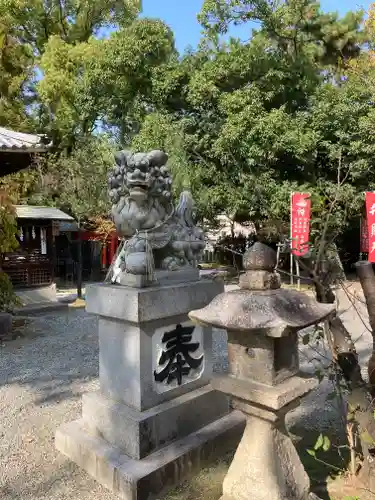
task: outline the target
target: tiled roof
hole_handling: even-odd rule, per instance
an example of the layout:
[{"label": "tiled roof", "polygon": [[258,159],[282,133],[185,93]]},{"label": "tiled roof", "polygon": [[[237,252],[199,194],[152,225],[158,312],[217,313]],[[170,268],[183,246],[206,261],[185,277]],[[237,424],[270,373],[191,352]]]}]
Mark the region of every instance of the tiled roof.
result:
[{"label": "tiled roof", "polygon": [[46,219],[60,221],[74,221],[73,217],[72,217],[58,209],[53,207],[34,206],[24,205],[17,205],[15,207],[17,218],[22,219]]},{"label": "tiled roof", "polygon": [[45,141],[43,141],[43,136],[34,134],[28,134],[17,132],[1,127],[0,128],[0,150],[13,151],[28,151],[32,152],[43,151],[49,150],[50,144],[45,144]]}]

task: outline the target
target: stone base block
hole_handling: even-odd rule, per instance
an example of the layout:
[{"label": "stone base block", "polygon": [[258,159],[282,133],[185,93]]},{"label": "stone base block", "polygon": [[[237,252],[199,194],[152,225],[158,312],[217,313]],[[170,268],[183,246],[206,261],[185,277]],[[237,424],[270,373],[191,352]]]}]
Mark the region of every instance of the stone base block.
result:
[{"label": "stone base block", "polygon": [[244,400],[249,403],[263,406],[273,410],[279,410],[296,399],[305,395],[319,385],[317,378],[303,372],[299,372],[298,376],[293,376],[286,380],[276,386],[270,386],[249,380],[240,379],[229,375],[215,375],[212,380],[211,385],[217,390]]},{"label": "stone base block", "polygon": [[221,294],[224,288],[223,283],[216,282],[209,280],[204,280],[185,283],[177,283],[166,286],[156,286],[140,289],[127,286],[101,284],[87,285],[86,290],[86,311],[107,318],[139,324],[180,315],[187,315],[192,309],[196,309],[210,303],[216,295]]},{"label": "stone base block", "polygon": [[229,413],[229,401],[226,396],[207,385],[146,411],[140,412],[122,403],[113,401],[99,392],[83,394],[82,417],[92,432],[119,448],[131,458],[140,459],[177,439],[182,438],[213,422]]},{"label": "stone base block", "polygon": [[205,465],[218,458],[228,451],[235,449],[242,435],[245,425],[245,419],[241,412],[234,412],[169,445],[141,460],[135,460],[121,453],[119,449],[110,445],[102,439],[91,434],[81,419],[64,425],[56,433],[55,442],[56,448],[75,462],[104,486],[125,500],[155,500],[167,492],[171,488],[196,473]]}]

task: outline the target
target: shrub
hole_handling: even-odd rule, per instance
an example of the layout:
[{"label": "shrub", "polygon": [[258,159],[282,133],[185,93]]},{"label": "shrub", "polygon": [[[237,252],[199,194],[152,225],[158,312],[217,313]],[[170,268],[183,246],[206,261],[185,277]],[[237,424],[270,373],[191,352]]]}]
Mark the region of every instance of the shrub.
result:
[{"label": "shrub", "polygon": [[16,306],[21,304],[16,294],[14,293],[12,284],[7,274],[0,270],[0,311],[8,312],[12,310]]},{"label": "shrub", "polygon": [[1,269],[1,265],[5,253],[10,252],[16,249],[18,245],[17,236],[17,224],[14,209],[8,196],[5,192],[0,190],[0,311],[10,311],[14,306],[19,304],[18,299],[13,290],[13,286],[8,277]]}]

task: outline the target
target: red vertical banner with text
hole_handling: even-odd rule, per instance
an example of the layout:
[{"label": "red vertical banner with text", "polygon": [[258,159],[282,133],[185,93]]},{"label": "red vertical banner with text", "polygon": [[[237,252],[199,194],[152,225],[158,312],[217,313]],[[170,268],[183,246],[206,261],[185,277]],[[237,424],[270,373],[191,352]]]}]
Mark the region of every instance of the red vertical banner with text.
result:
[{"label": "red vertical banner with text", "polygon": [[291,224],[292,254],[296,256],[303,256],[307,254],[309,250],[309,245],[311,213],[311,201],[309,193],[292,193],[291,198]]},{"label": "red vertical banner with text", "polygon": [[365,195],[366,217],[367,226],[368,242],[367,249],[368,247],[368,262],[375,262],[375,192],[366,192]]}]

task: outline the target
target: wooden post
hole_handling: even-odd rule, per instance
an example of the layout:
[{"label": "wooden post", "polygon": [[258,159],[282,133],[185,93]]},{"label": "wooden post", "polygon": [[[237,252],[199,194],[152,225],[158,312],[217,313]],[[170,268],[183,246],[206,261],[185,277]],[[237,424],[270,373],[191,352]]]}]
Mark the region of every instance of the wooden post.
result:
[{"label": "wooden post", "polygon": [[105,241],[103,242],[102,251],[101,259],[102,263],[102,269],[106,269],[107,267],[107,244]]},{"label": "wooden post", "polygon": [[77,252],[77,296],[80,300],[82,297],[82,281],[83,271],[82,266],[83,268],[82,246],[82,235],[81,230],[80,219],[78,219],[78,231]]},{"label": "wooden post", "polygon": [[56,225],[55,221],[52,221],[51,227],[48,228],[47,235],[50,233],[52,237],[48,238],[48,235],[47,237],[47,246],[49,242],[51,245],[50,249],[51,248],[50,252],[52,264],[51,269],[51,279],[52,283],[55,283],[56,273],[57,258],[56,251]]},{"label": "wooden post", "polygon": [[109,265],[111,265],[113,261],[114,257],[116,253],[116,235],[112,234],[111,237],[110,254],[110,260]]}]

